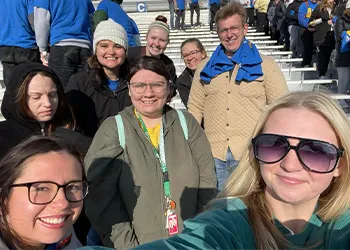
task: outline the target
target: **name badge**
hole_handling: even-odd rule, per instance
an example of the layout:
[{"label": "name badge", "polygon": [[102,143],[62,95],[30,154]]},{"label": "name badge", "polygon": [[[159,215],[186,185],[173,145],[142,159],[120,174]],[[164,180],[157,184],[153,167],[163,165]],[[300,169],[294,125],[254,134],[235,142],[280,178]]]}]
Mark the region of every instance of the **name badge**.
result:
[{"label": "name badge", "polygon": [[168,231],[170,236],[177,234],[179,232],[178,225],[178,219],[177,214],[173,214],[175,213],[168,215]]}]

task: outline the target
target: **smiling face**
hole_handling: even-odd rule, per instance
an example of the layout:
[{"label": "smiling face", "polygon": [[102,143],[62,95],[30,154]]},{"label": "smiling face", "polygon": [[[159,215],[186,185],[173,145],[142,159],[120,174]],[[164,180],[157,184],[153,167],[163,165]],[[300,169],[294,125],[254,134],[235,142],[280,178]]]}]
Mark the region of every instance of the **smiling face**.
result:
[{"label": "smiling face", "polygon": [[169,35],[163,29],[155,27],[154,27],[149,30],[149,31],[146,38],[147,43],[146,46],[146,54],[150,56],[158,56],[164,52],[168,44],[169,40]]},{"label": "smiling face", "polygon": [[[170,92],[169,85],[164,77],[154,72],[149,70],[141,69],[130,79],[130,84],[129,93],[132,102],[136,109],[140,114],[149,118],[155,118],[161,116],[163,108],[167,101],[167,98]],[[163,91],[156,93],[151,89],[150,84],[156,82],[161,83],[166,85]],[[146,83],[147,87],[143,94],[136,93],[135,89],[133,86],[134,83]]]},{"label": "smiling face", "polygon": [[242,25],[241,17],[237,14],[235,14],[228,18],[219,20],[218,23],[217,29],[219,38],[221,42],[225,49],[225,53],[229,56],[232,56],[234,52],[238,50],[238,49],[241,45],[244,39],[244,38],[248,31],[248,25],[246,24]]},{"label": "smiling face", "polygon": [[56,86],[51,78],[46,76],[42,76],[41,74],[36,74],[32,79],[28,85],[27,95],[26,102],[27,106],[31,112],[30,116],[34,119],[40,122],[45,122],[50,121],[53,117],[57,109],[59,100],[57,93],[57,89]]},{"label": "smiling face", "polygon": [[182,48],[181,53],[184,58],[185,65],[192,70],[195,70],[200,62],[205,58],[205,56],[201,49],[197,47],[198,46],[194,43],[188,42],[190,43],[186,43]]},{"label": "smiling face", "polygon": [[[267,164],[260,162],[260,171],[266,186],[265,192],[267,199],[272,207],[274,202],[281,202],[294,205],[303,204],[311,204],[311,206],[315,206],[319,197],[330,184],[333,178],[339,176],[341,172],[341,168],[339,168],[339,162],[336,169],[330,173],[323,174],[311,172],[305,169],[300,162],[294,150],[290,150],[286,156],[278,162],[273,164]],[[269,117],[262,132],[268,133],[299,137],[320,140],[335,144],[339,149],[339,146],[336,134],[328,121],[319,114],[305,109],[298,109],[282,108],[273,112]],[[295,146],[299,141],[296,139],[289,139],[290,144]]]},{"label": "smiling face", "polygon": [[[44,244],[50,244],[58,242],[68,235],[71,232],[73,224],[78,217],[82,209],[83,203],[82,201],[74,203],[67,201],[63,189],[61,188],[52,202],[46,205],[35,205],[31,203],[28,198],[28,187],[13,187],[9,196],[8,205],[8,212],[7,219],[10,226],[23,240],[34,246],[41,246]],[[59,152],[51,152],[31,157],[24,162],[24,167],[20,176],[14,183],[15,184],[39,181],[52,181],[62,185],[74,180],[82,180],[82,167],[75,157],[63,151]]]},{"label": "smiling face", "polygon": [[126,53],[125,49],[121,46],[109,40],[103,40],[98,43],[98,44],[96,48],[96,55],[98,60],[103,67],[109,69],[114,69],[121,66],[124,62],[126,57]]}]

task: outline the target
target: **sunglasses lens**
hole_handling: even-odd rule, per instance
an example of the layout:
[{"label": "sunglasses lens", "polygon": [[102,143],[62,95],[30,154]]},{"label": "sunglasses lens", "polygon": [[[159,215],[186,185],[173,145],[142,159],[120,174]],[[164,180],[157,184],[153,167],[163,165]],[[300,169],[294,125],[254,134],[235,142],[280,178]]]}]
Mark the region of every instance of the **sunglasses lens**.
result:
[{"label": "sunglasses lens", "polygon": [[288,150],[289,146],[287,139],[281,136],[275,135],[262,134],[258,136],[257,136],[254,141],[254,153],[256,158],[261,161],[267,163],[271,163],[276,162],[282,159],[285,155]]},{"label": "sunglasses lens", "polygon": [[337,149],[332,145],[326,143],[314,141],[304,141],[299,147],[299,155],[304,164],[310,169],[319,172],[326,172],[331,171],[334,167],[336,163],[338,158]]}]

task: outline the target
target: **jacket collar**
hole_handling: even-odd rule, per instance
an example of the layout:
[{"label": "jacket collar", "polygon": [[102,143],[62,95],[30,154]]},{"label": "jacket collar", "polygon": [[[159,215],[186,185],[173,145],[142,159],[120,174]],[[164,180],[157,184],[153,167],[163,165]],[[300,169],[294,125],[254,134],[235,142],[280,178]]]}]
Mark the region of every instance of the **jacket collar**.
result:
[{"label": "jacket collar", "polygon": [[[170,128],[175,121],[177,117],[178,116],[176,111],[168,105],[165,105],[164,108],[163,121],[164,133],[165,136],[167,132],[168,132]],[[134,114],[134,106],[132,105],[128,107],[123,111],[121,112],[126,115],[125,119],[126,117],[131,123],[135,129],[140,129],[140,127],[137,119]]]}]

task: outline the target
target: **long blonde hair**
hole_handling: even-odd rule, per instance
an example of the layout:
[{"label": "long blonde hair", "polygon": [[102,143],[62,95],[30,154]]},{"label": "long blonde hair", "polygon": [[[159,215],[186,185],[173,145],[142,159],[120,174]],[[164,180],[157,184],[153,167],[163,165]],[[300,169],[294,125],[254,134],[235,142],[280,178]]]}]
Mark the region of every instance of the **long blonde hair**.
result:
[{"label": "long blonde hair", "polygon": [[[350,208],[350,187],[349,183],[350,175],[349,167],[350,157],[348,152],[350,152],[350,124],[348,118],[336,102],[331,97],[324,93],[306,92],[294,92],[283,97],[268,107],[262,115],[256,126],[253,136],[254,137],[261,133],[269,116],[276,110],[283,108],[302,109],[306,109],[317,113],[323,116],[332,126],[339,140],[339,147],[344,150],[343,161],[344,165],[342,174],[338,177],[334,177],[330,185],[320,196],[318,201],[317,214],[325,222],[335,219],[342,215],[346,210]],[[217,199],[229,197],[236,197],[242,199],[245,203],[247,207],[251,225],[254,233],[257,249],[279,249],[288,247],[290,245],[284,236],[275,225],[272,214],[264,194],[265,184],[260,173],[258,161],[251,155],[252,149],[251,143],[242,158],[237,168],[230,177],[223,189],[218,195]]]}]

